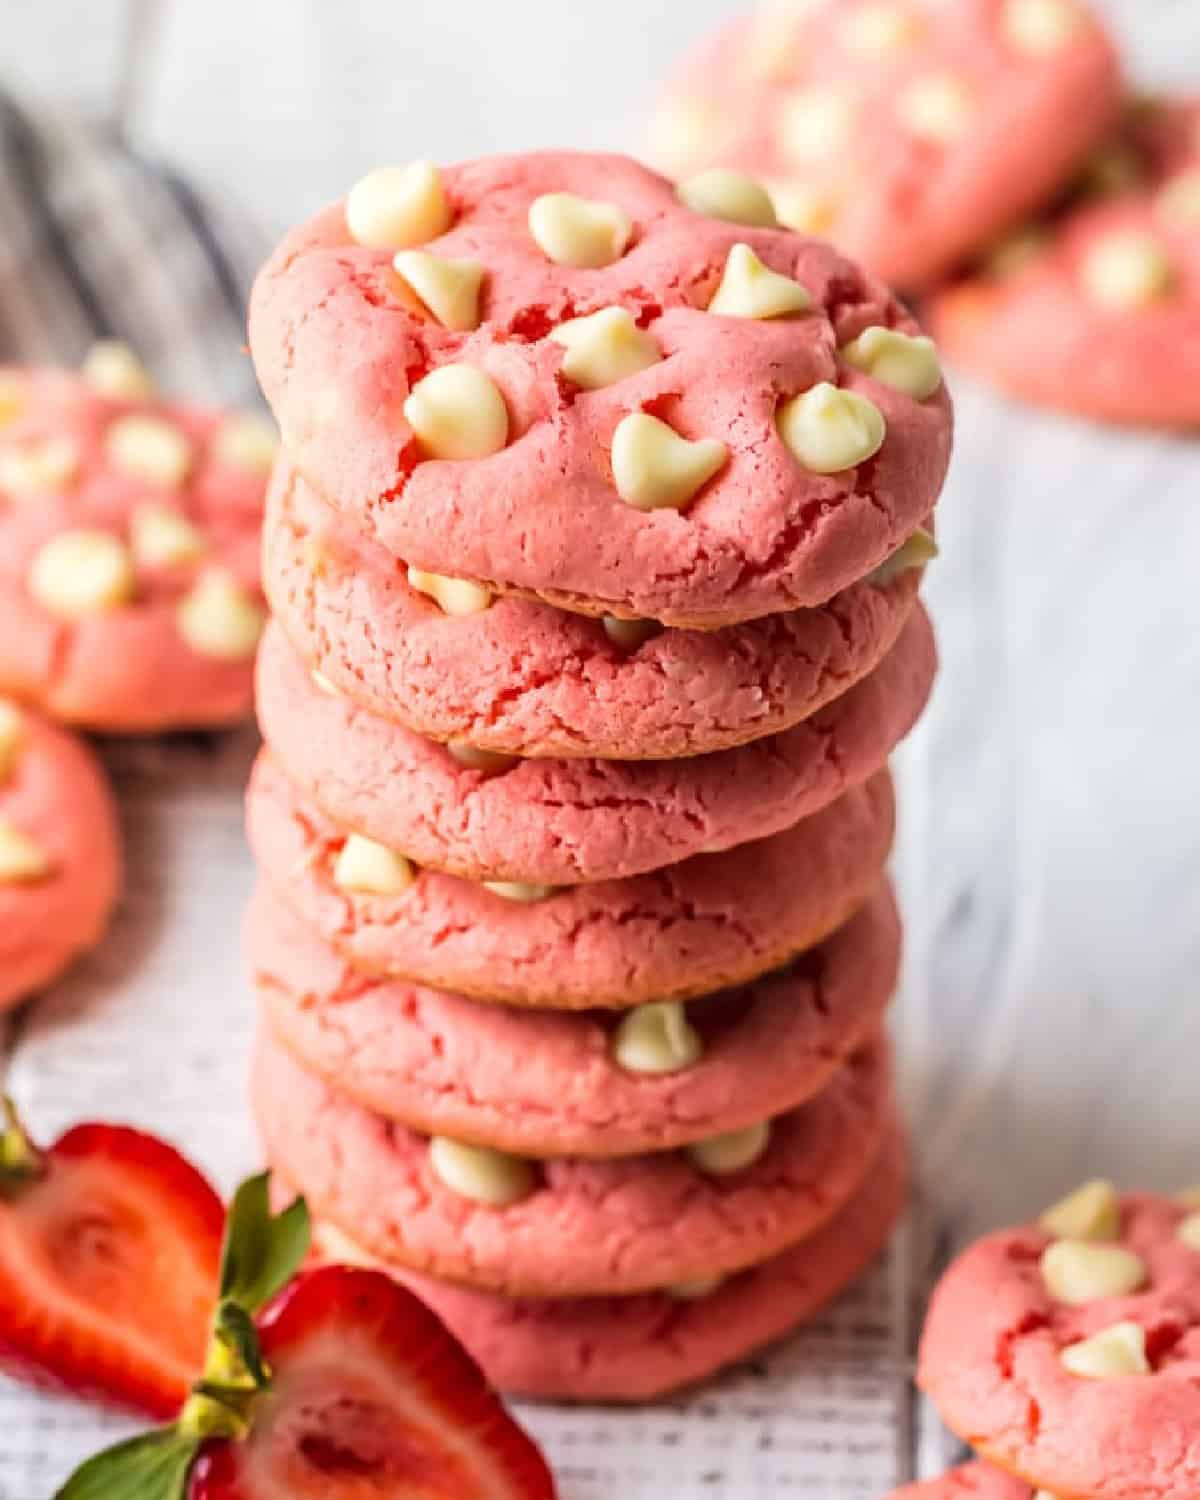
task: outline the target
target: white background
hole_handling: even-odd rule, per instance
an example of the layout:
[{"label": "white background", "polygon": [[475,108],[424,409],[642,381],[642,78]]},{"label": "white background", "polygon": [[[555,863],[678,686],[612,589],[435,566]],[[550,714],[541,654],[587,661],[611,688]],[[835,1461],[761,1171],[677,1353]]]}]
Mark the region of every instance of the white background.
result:
[{"label": "white background", "polygon": [[[910,927],[909,963],[898,1023],[927,1191],[955,1237],[1030,1212],[1084,1175],[1107,1171],[1125,1182],[1171,1186],[1200,1177],[1200,454],[1197,444],[1114,432],[1016,408],[958,378],[959,448],[939,527],[944,556],[929,574],[945,665],[932,710],[902,759],[904,819],[898,864]],[[388,0],[175,0],[156,9],[101,0],[5,6],[3,69],[33,89],[108,110],[123,98],[136,136],[239,200],[273,231],[337,194],[371,164],[423,154],[442,159],[541,144],[633,145],[660,72],[687,36],[731,8],[719,0]],[[125,765],[141,912],[125,917],[133,951],[111,949],[24,1020],[13,1081],[44,1128],[102,1109],[172,1130],[227,1182],[251,1155],[239,1079],[243,1018],[235,914],[250,879],[236,824],[237,770],[209,782],[168,756],[158,774],[137,758]],[[1139,82],[1200,82],[1200,7],[1195,0],[1109,0]],[[631,1467],[617,1470],[626,1496],[660,1494],[673,1460],[644,1457],[658,1429],[607,1427],[599,1420],[560,1441],[586,1448],[599,1431]],[[0,1500],[42,1500],[68,1448],[32,1429],[27,1442],[0,1456]],[[738,1500],[800,1492],[870,1496],[848,1467],[837,1484],[786,1485],[751,1457],[694,1494]],[[123,28],[131,15],[150,26],[138,73],[123,72]],[[203,836],[180,823],[180,779],[190,782]],[[614,1493],[611,1484],[576,1480],[568,1498]],[[48,1420],[51,1408],[24,1405],[16,1424]],[[821,1394],[797,1383],[794,1405]]]}]

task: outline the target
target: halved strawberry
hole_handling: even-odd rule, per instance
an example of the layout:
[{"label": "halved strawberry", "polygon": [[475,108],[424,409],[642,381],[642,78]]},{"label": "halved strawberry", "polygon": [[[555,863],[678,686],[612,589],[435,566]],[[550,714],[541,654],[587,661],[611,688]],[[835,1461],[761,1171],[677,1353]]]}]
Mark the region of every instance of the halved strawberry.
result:
[{"label": "halved strawberry", "polygon": [[0,1367],[34,1383],[126,1404],[162,1418],[176,1415],[204,1358],[217,1289],[225,1208],[205,1178],[172,1148],[133,1129],[101,1124],[77,1125],[45,1152],[33,1147],[8,1107],[7,1128],[0,1137]]},{"label": "halved strawberry", "polygon": [[538,1448],[508,1415],[472,1360],[421,1302],[380,1272],[333,1266],[303,1274],[268,1307],[258,1322],[261,1351],[270,1375],[270,1387],[254,1400],[247,1435],[208,1442],[192,1472],[189,1500],[484,1500],[554,1500],[554,1480]]}]

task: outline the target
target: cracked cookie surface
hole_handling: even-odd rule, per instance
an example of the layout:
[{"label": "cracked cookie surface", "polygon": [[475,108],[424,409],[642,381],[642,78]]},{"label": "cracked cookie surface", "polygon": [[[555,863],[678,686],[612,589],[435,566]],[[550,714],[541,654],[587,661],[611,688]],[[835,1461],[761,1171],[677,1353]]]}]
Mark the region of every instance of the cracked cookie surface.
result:
[{"label": "cracked cookie surface", "polygon": [[886,1043],[876,1042],[848,1062],[815,1100],[772,1121],[768,1146],[752,1164],[728,1176],[702,1173],[684,1152],[668,1152],[602,1161],[567,1158],[537,1163],[531,1192],[505,1207],[484,1206],[448,1189],[431,1169],[429,1140],[349,1102],[301,1067],[285,1050],[260,1035],[253,1068],[252,1095],[268,1158],[306,1197],[315,1215],[340,1227],[373,1255],[454,1281],[514,1295],[563,1297],[643,1291],[744,1268],[771,1257],[820,1228],[849,1200],[867,1173],[894,1116]]},{"label": "cracked cookie surface", "polygon": [[[824,602],[884,561],[929,513],[940,491],[949,456],[952,417],[944,387],[919,400],[860,371],[840,351],[872,325],[916,333],[916,325],[894,296],[823,243],[786,231],[710,219],[682,205],[668,182],[626,158],[561,152],[486,159],[440,170],[444,231],[421,240],[421,254],[483,267],[477,325],[464,332],[444,327],[393,269],[393,248],[355,242],[340,203],[289,235],[260,274],[252,300],[250,330],[256,368],[296,463],[320,491],[408,565],[600,614],[708,628]],[[880,446],[833,473],[800,463],[776,423],[787,402],[825,382],[869,401],[887,428]],[[618,428],[642,414],[669,430],[672,440],[722,445],[725,459],[694,492],[660,501],[624,483]],[[651,362],[591,389],[564,374],[568,352],[551,334],[565,323],[615,307],[653,344]],[[582,267],[553,259],[532,231],[531,207],[540,199],[565,194],[603,208],[627,226],[609,263]],[[469,393],[488,420],[483,445],[430,450],[413,392],[446,369],[472,371]],[[788,316],[727,316],[708,309],[737,245],[805,291],[805,309]]]},{"label": "cracked cookie surface", "polygon": [[265,1021],[273,1033],[305,1066],[366,1108],[427,1134],[440,1134],[522,1155],[608,1157],[669,1149],[791,1110],[820,1092],[849,1054],[879,1029],[898,974],[900,922],[890,890],[883,888],[839,931],[784,969],[753,984],[689,1003],[686,1020],[699,1039],[698,1056],[673,1072],[631,1072],[615,1056],[620,1017],[607,1012],[564,1013],[485,1005],[449,993],[360,975],[263,888],[257,893],[247,928],[248,956]]},{"label": "cracked cookie surface", "polygon": [[[859,1188],[825,1225],[793,1247],[721,1283],[707,1295],[685,1299],[660,1292],[635,1296],[576,1299],[515,1299],[454,1284],[387,1264],[386,1268],[431,1306],[481,1365],[492,1384],[508,1394],[544,1399],[586,1401],[647,1401],[707,1377],[802,1323],[863,1272],[882,1248],[903,1208],[908,1180],[907,1152],[902,1133],[894,1125]],[[317,1251],[332,1261],[359,1260],[380,1265],[344,1235],[319,1221],[313,1228]]]},{"label": "cracked cookie surface", "polygon": [[893,648],[870,675],[789,731],[723,752],[675,761],[523,760],[464,764],[451,749],[369,711],[342,694],[330,694],[311,674],[277,625],[269,628],[259,658],[257,711],[264,738],[289,777],[333,820],[403,852],[418,863],[475,879],[500,879],[559,885],[627,877],[778,833],[817,811],[879,770],[922,711],[932,684],[937,656],[928,617],[918,604]]},{"label": "cracked cookie surface", "polygon": [[[1065,1301],[1056,1262],[1045,1260],[1057,1237],[1042,1224],[994,1233],[971,1247],[953,1264],[935,1291],[921,1346],[918,1381],[949,1426],[984,1457],[1049,1493],[1106,1500],[1186,1500],[1200,1492],[1200,1217],[1182,1201],[1135,1193],[1115,1203],[1112,1225],[1089,1228],[1087,1241],[1066,1241],[1069,1255],[1086,1265],[1098,1259],[1102,1270],[1115,1259],[1127,1280],[1110,1291],[1096,1282],[1093,1269]],[[1086,1342],[1116,1332],[1117,1354],[1092,1347],[1085,1372],[1070,1368]]]},{"label": "cracked cookie surface", "polygon": [[335,514],[295,472],[280,466],[269,502],[264,555],[265,584],[276,617],[305,660],[351,699],[432,739],[461,740],[496,752],[559,758],[662,759],[711,753],[788,729],[845,691],[877,665],[896,639],[913,607],[922,570],[908,567],[886,583],[856,583],[820,608],[791,611],[715,632],[664,630],[631,650],[613,641],[600,621],[531,600],[503,597],[481,612],[453,617],[410,585],[397,561]]},{"label": "cracked cookie surface", "polygon": [[511,900],[477,883],[422,869],[395,894],[373,894],[338,884],[338,859],[348,842],[346,832],[306,801],[267,755],[253,772],[247,802],[250,842],[268,882],[300,917],[358,968],[501,1003],[563,1009],[624,1008],[655,1000],[683,999],[747,981],[784,964],[840,926],[873,891],[891,846],[895,803],[889,776],[884,771],[786,832],[724,853],[700,856],[643,876],[558,889],[535,901]]}]

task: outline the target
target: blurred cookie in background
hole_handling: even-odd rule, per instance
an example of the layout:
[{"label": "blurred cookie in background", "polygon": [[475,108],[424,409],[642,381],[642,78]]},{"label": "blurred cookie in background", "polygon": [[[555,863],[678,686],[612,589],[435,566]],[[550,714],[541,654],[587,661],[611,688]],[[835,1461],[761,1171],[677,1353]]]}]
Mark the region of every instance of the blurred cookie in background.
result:
[{"label": "blurred cookie in background", "polygon": [[78,739],[6,699],[0,698],[0,1010],[7,1010],[59,975],[78,955],[98,942],[106,927],[119,891],[121,860],[116,810],[105,778],[92,752]]},{"label": "blurred cookie in background", "polygon": [[1117,423],[1172,429],[1200,428],[1200,99],[1146,100],[1133,105],[1119,134],[1090,163],[1078,192],[1055,214],[1001,242],[973,274],[933,296],[926,310],[943,350],[961,366],[1030,401]]},{"label": "blurred cookie in background", "polygon": [[781,223],[824,236],[892,283],[908,290],[924,288],[1054,197],[1112,125],[1120,109],[1120,67],[1112,41],[1081,0],[768,0],[704,40],[681,63],[658,105],[647,152],[657,167],[684,182],[717,167],[751,173],[766,183]]},{"label": "blurred cookie in background", "polygon": [[264,618],[259,587],[259,537],[266,480],[275,453],[275,430],[261,417],[165,401],[156,395],[145,370],[128,347],[108,341],[95,346],[80,372],[0,367],[0,686],[0,690],[62,721],[104,732],[133,733],[214,726],[243,719],[252,705],[254,657]]}]

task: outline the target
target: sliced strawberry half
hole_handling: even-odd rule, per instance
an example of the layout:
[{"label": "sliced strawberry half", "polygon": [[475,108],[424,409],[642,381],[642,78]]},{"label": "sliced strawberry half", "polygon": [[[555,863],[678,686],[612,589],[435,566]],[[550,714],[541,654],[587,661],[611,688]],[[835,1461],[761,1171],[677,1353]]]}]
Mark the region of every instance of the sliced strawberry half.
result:
[{"label": "sliced strawberry half", "polygon": [[552,1500],[556,1492],[552,1475],[535,1444],[510,1418],[472,1360],[421,1302],[381,1273],[335,1266],[312,1271],[298,1278],[268,1307],[259,1320],[261,1351],[270,1373],[270,1387],[256,1399],[246,1436],[208,1442],[193,1469],[188,1500],[466,1500]]},{"label": "sliced strawberry half", "polygon": [[161,1418],[176,1415],[204,1358],[216,1292],[225,1212],[222,1203],[204,1177],[171,1147],[134,1129],[89,1123],[72,1129],[45,1152],[34,1148],[10,1112],[0,1145],[0,1368],[34,1383],[129,1405]]}]

